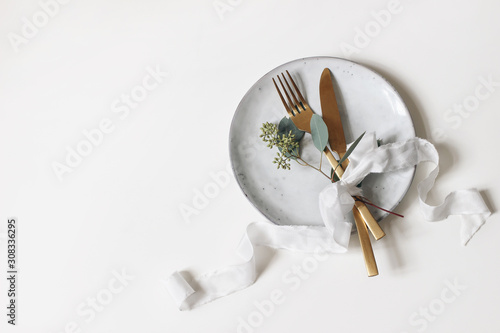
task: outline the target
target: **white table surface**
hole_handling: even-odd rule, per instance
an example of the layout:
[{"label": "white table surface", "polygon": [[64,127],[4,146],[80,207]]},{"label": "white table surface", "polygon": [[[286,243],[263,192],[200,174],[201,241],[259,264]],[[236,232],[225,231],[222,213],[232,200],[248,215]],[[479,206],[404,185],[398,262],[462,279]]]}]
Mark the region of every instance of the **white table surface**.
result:
[{"label": "white table surface", "polygon": [[[1,332],[215,332],[499,332],[500,277],[497,206],[500,198],[497,144],[499,138],[500,108],[500,3],[496,1],[307,1],[93,1],[22,1],[3,1],[0,16],[0,152],[1,156],[0,193],[1,275],[7,274],[5,236],[8,217],[18,218],[18,274],[17,326],[6,324],[7,280],[0,278]],[[197,214],[184,219],[179,209],[192,204],[196,192],[213,182],[210,175],[225,173],[229,160],[227,137],[233,112],[248,88],[268,71],[285,62],[303,57],[324,55],[351,59],[381,73],[396,87],[409,107],[418,135],[435,143],[441,157],[441,172],[430,201],[438,204],[450,190],[478,187],[494,214],[466,248],[460,245],[458,218],[432,224],[422,220],[416,197],[416,182],[426,176],[428,168],[419,166],[413,186],[397,210],[406,218],[388,218],[381,223],[388,235],[373,245],[381,275],[367,278],[358,239],[353,235],[348,254],[331,256],[305,275],[292,273],[309,256],[260,248],[259,275],[257,282],[249,288],[188,312],[179,311],[159,281],[174,270],[188,269],[199,273],[239,261],[234,251],[248,223],[264,219],[245,198],[233,177]],[[53,163],[66,164],[67,149],[89,149],[89,154],[57,176]],[[96,145],[86,146],[84,133],[100,127],[108,132],[94,137]],[[133,92],[144,100],[127,108],[120,98]],[[283,293],[279,303],[260,311],[272,293]],[[146,77],[158,70],[157,81]]]}]

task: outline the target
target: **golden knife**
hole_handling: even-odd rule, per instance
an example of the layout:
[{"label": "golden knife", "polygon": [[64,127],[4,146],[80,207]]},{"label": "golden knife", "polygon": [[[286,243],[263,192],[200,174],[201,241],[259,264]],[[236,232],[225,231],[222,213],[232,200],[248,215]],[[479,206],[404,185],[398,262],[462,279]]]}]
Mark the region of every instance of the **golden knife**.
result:
[{"label": "golden knife", "polygon": [[[336,151],[341,159],[346,152],[347,148],[342,124],[333,86],[331,74],[329,69],[325,68],[321,76],[320,83],[320,96],[323,119],[328,128],[329,143],[332,150]],[[366,206],[361,202],[356,200],[353,213],[361,245],[365,260],[365,263],[369,276],[379,275],[371,244],[367,228],[368,227],[376,239],[382,238],[385,234],[371,214]],[[349,161],[346,159],[341,166],[336,167],[335,172],[340,179],[343,175],[343,171],[348,165]],[[334,156],[327,156],[329,160]]]},{"label": "golden knife", "polygon": [[[325,68],[322,74],[320,82],[320,93],[323,118],[328,128],[329,140],[330,147],[342,158],[346,152],[347,148],[343,128],[332,81],[332,77],[329,69]],[[360,201],[356,201],[355,204],[360,213],[372,234],[376,240],[382,238],[385,234],[364,203]],[[344,173],[341,168],[345,169],[350,161],[346,160],[335,170]],[[337,174],[339,178],[342,176]]]}]

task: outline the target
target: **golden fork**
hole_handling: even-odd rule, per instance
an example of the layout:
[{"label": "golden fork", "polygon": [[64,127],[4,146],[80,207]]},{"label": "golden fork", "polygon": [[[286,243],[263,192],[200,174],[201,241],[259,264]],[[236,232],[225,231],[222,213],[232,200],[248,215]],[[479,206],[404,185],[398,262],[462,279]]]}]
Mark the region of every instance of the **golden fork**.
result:
[{"label": "golden fork", "polygon": [[[280,97],[291,119],[298,128],[309,133],[311,132],[310,126],[310,122],[313,112],[305,100],[292,77],[288,71],[286,71],[288,76],[297,95],[298,99],[290,86],[283,73],[281,73],[290,94],[290,96],[278,75],[278,78],[289,103],[287,104],[280,91],[274,79],[273,81]],[[376,240],[382,238],[385,234],[364,203],[356,199],[355,203],[356,207],[363,218],[369,229]],[[339,179],[342,177],[345,168],[348,164],[348,160],[344,161],[341,166],[337,166],[338,164],[330,149],[326,146],[324,153],[330,163],[334,169]]]},{"label": "golden fork", "polygon": [[[366,206],[361,202],[355,199],[355,209],[353,209],[353,213],[361,245],[365,260],[365,263],[369,276],[373,276],[378,275],[378,271],[367,229],[367,224],[376,239],[382,238],[385,234],[371,214]],[[281,73],[287,87],[288,91],[278,75],[278,79],[288,102],[286,102],[274,78],[273,82],[284,106],[291,119],[298,129],[311,133],[310,122],[313,112],[305,100],[290,74],[286,71],[294,89],[292,89],[283,73]],[[328,161],[335,171],[336,175],[341,178],[343,174],[343,169],[333,155],[330,149],[326,146],[324,153]]]}]

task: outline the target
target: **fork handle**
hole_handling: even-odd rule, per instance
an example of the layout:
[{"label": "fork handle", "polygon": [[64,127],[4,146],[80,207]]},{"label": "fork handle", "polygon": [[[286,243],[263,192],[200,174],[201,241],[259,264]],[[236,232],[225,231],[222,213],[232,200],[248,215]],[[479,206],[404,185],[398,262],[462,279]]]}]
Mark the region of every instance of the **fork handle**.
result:
[{"label": "fork handle", "polygon": [[353,212],[354,218],[358,232],[358,236],[360,241],[360,243],[363,254],[368,275],[370,277],[378,275],[378,270],[376,262],[370,240],[366,224],[364,223],[358,210],[354,209]]},{"label": "fork handle", "polygon": [[[373,236],[377,240],[385,236],[385,233],[374,218],[371,213],[363,202],[355,200],[355,208],[359,211],[360,215],[365,222]],[[334,168],[335,172],[339,179],[343,176],[344,170],[340,164],[339,166],[337,161],[328,147],[324,151],[324,152],[329,162],[332,166]]]},{"label": "fork handle", "polygon": [[366,205],[362,202],[358,200],[355,200],[355,205],[360,214],[368,227],[368,228],[376,240],[378,240],[385,236],[385,233],[378,223],[374,218]]}]

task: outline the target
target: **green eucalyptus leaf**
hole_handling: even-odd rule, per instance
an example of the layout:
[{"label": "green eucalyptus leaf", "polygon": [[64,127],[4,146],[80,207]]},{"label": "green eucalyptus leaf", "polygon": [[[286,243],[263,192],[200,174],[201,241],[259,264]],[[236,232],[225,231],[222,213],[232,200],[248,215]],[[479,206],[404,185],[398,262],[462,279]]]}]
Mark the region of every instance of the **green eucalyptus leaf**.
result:
[{"label": "green eucalyptus leaf", "polygon": [[283,118],[282,118],[278,126],[278,134],[280,135],[287,134],[291,131],[294,136],[295,134],[295,141],[299,142],[302,138],[304,136],[305,132],[298,129],[290,118],[286,117],[285,117]]},{"label": "green eucalyptus leaf", "polygon": [[351,146],[349,148],[341,159],[340,158],[339,165],[343,163],[349,156],[354,150],[361,140],[365,134],[367,132],[363,132],[363,134],[355,140]]},{"label": "green eucalyptus leaf", "polygon": [[311,119],[310,125],[311,129],[311,133],[314,145],[321,152],[323,152],[328,142],[328,129],[325,123],[322,118],[318,115],[314,114]]}]

